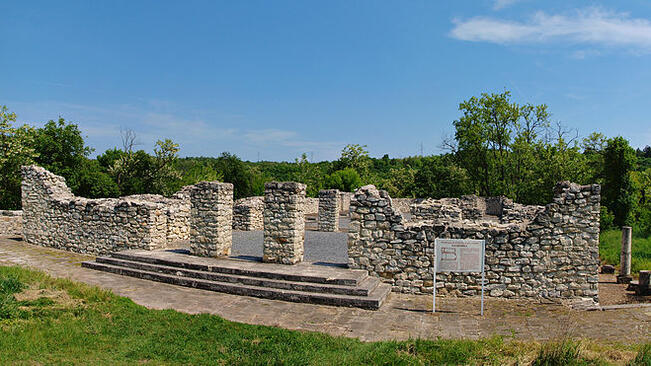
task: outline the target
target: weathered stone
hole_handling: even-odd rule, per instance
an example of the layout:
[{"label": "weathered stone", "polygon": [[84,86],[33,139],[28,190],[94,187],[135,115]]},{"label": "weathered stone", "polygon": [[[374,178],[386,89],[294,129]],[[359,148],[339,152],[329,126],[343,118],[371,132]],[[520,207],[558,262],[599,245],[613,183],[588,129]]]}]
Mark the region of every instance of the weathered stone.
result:
[{"label": "weathered stone", "polygon": [[265,184],[264,213],[264,238],[263,261],[284,264],[294,264],[303,260],[305,231],[305,200],[306,186],[300,183],[292,182],[270,182]]},{"label": "weathered stone", "polygon": [[[411,204],[413,221],[406,221],[398,211],[388,194],[372,186],[364,186],[356,191],[350,203],[351,222],[349,232],[349,267],[364,269],[392,284],[394,291],[410,293],[431,293],[432,287],[423,285],[425,280],[431,279],[431,267],[435,238],[486,239],[486,277],[490,282],[501,286],[487,289],[490,296],[511,297],[590,297],[597,301],[598,266],[599,198],[600,187],[596,185],[581,186],[568,182],[561,182],[555,188],[554,203],[544,207],[519,205],[503,197],[485,198],[470,196],[437,200],[420,200]],[[476,277],[448,273],[439,275],[441,282],[436,282],[449,294],[468,295],[477,293]],[[387,279],[387,272],[392,274],[391,280]],[[387,242],[379,238],[391,237]]]},{"label": "weathered stone", "polygon": [[260,196],[255,197],[249,197],[240,199],[235,201],[233,209],[233,230],[246,231],[250,231],[263,230],[264,224],[263,214],[264,210],[264,197]]},{"label": "weathered stone", "polygon": [[191,223],[190,250],[194,255],[213,257],[221,257],[230,255],[232,243],[233,188],[232,183],[208,182],[201,182],[192,186],[190,191],[191,209]]},{"label": "weathered stone", "polygon": [[43,168],[31,165],[22,167],[23,238],[29,243],[77,252],[99,254],[123,249],[136,248],[149,250],[163,248],[178,240],[187,240],[189,236],[190,204],[188,192],[186,187],[169,199],[159,195],[136,195],[119,198],[89,199],[75,196],[66,185],[64,178],[53,174]]},{"label": "weathered stone", "polygon": [[0,235],[5,236],[18,236],[22,235],[22,211],[18,210],[0,210]]},{"label": "weathered stone", "polygon": [[318,229],[318,231],[330,232],[334,232],[338,231],[339,227],[340,202],[341,196],[339,190],[334,189],[332,190],[321,190],[319,193]]}]

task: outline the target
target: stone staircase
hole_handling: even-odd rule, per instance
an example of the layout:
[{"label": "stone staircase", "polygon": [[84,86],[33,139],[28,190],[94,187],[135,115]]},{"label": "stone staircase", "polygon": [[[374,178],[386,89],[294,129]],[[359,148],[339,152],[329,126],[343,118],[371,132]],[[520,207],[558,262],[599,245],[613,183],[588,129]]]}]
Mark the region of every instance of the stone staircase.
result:
[{"label": "stone staircase", "polygon": [[354,307],[375,310],[380,307],[391,290],[391,286],[383,283],[377,278],[369,276],[366,270],[353,270],[337,267],[304,263],[289,265],[273,264],[241,259],[218,259],[192,256],[182,251],[157,251],[129,250],[98,257],[94,262],[83,262],[82,267],[149,280],[225,293],[288,301],[338,306]]}]

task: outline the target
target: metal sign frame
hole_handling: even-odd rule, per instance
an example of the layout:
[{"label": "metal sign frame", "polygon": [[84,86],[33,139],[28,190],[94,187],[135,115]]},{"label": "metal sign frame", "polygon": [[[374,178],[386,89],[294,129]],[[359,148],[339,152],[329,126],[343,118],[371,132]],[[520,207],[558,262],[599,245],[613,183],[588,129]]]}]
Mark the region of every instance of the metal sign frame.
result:
[{"label": "metal sign frame", "polygon": [[[485,272],[485,240],[469,239],[454,239],[436,238],[435,241],[434,251],[433,272],[433,313],[435,313],[436,305],[436,282],[437,264],[439,259],[439,255],[438,251],[439,247],[439,240],[452,241],[456,241],[460,243],[466,242],[473,242],[477,244],[481,243],[481,304],[480,315],[483,316],[484,312],[484,294]],[[477,271],[463,270],[458,271],[445,271],[448,272],[455,272],[462,273],[475,272]]]}]

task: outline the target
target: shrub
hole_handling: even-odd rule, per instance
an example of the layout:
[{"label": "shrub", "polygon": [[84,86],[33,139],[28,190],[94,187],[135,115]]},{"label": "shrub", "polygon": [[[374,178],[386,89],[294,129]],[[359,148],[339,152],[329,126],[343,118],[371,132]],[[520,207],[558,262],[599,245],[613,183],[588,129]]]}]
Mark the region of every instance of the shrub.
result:
[{"label": "shrub", "polygon": [[532,365],[536,366],[575,365],[583,363],[582,352],[582,344],[569,338],[565,338],[560,340],[548,342],[542,345],[535,360],[533,361]]}]

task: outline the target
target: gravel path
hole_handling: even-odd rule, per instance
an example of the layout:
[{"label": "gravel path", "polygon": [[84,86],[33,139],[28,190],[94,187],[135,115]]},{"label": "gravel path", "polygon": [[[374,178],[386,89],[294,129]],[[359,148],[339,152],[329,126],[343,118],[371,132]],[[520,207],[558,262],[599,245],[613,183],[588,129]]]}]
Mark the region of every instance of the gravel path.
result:
[{"label": "gravel path", "polygon": [[[347,264],[348,260],[347,247],[347,234],[339,232],[334,233],[328,232],[306,231],[306,237],[304,247],[305,252],[304,257],[304,261],[315,262],[319,262],[325,264]],[[233,231],[233,241],[231,253],[232,256],[258,257],[262,257],[263,249],[263,231]]]}]

